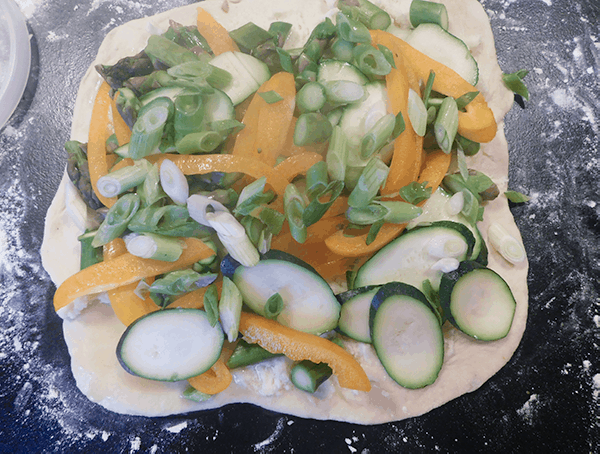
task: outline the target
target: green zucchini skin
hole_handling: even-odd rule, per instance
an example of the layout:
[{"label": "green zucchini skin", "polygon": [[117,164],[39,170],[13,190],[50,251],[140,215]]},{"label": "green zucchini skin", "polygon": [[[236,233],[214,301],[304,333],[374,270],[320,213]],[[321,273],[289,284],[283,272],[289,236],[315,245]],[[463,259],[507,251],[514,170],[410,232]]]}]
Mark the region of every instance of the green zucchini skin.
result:
[{"label": "green zucchini skin", "polygon": [[338,322],[337,330],[343,334],[355,340],[366,343],[371,343],[369,323],[370,311],[370,302],[365,309],[359,300],[364,295],[368,293],[373,293],[373,297],[380,286],[367,286],[354,289],[335,295],[341,305],[340,318]]},{"label": "green zucchini skin", "polygon": [[[461,263],[458,269],[443,276],[441,281],[439,293],[442,307],[445,315],[450,323],[466,334],[476,339],[486,341],[493,341],[506,337],[510,330],[516,308],[516,301],[509,286],[499,274],[475,261],[466,261]],[[469,301],[465,303],[464,295],[469,296]],[[494,310],[494,316],[486,316]],[[472,295],[478,295],[477,299]],[[468,302],[472,303],[467,306]]]},{"label": "green zucchini skin", "polygon": [[[423,388],[435,382],[443,365],[444,353],[444,338],[439,319],[424,294],[414,286],[399,282],[391,282],[382,286],[373,299],[370,308],[370,329],[374,348],[382,364],[389,376],[401,386],[411,389]],[[411,343],[419,341],[422,343]]]}]

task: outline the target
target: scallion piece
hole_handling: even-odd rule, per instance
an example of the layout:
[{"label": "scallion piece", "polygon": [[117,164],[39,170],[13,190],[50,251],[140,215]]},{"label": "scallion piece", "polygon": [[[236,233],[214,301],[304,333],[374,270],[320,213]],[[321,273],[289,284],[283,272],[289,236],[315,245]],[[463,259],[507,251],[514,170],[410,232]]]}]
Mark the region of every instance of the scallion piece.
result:
[{"label": "scallion piece", "polygon": [[175,66],[179,64],[191,61],[198,61],[199,57],[193,52],[179,45],[160,35],[151,35],[148,40],[145,50],[145,53],[149,56],[158,60],[169,67]]},{"label": "scallion piece", "polygon": [[278,211],[268,207],[264,207],[261,211],[258,218],[262,221],[269,233],[276,235],[280,233],[282,228],[285,221],[285,215],[284,215]]},{"label": "scallion piece", "polygon": [[289,184],[286,188],[284,195],[284,211],[289,224],[290,231],[294,239],[299,243],[304,243],[307,235],[307,228],[303,220],[303,215],[306,205],[302,196],[294,184]]},{"label": "scallion piece", "polygon": [[387,208],[378,204],[371,203],[365,207],[352,208],[354,207],[349,207],[345,214],[346,218],[352,223],[359,226],[363,226],[370,225],[384,219],[384,218],[388,212]]},{"label": "scallion piece", "polygon": [[198,403],[203,402],[210,399],[214,395],[203,393],[199,391],[190,385],[182,392],[182,397],[188,400]]},{"label": "scallion piece", "polygon": [[268,252],[271,248],[272,239],[274,235],[266,230],[268,229],[263,229],[260,234],[257,243],[257,248],[260,254],[264,254]]},{"label": "scallion piece", "polygon": [[412,0],[410,7],[409,16],[411,25],[416,28],[419,24],[426,23],[433,23],[438,25],[446,31],[448,28],[448,14],[445,5],[429,1],[419,0]]},{"label": "scallion piece", "polygon": [[319,82],[309,82],[302,87],[297,93],[296,98],[296,103],[301,113],[319,111],[325,104],[326,100],[324,87]]},{"label": "scallion piece", "polygon": [[175,137],[177,141],[189,134],[199,131],[204,117],[204,108],[201,95],[193,94],[195,95],[181,95],[176,98],[174,104],[174,118],[173,123],[175,131]]},{"label": "scallion piece", "polygon": [[188,134],[176,143],[176,149],[181,154],[188,154],[209,153],[213,152],[221,143],[223,141],[220,133],[213,131],[207,130]]},{"label": "scallion piece", "polygon": [[283,299],[279,293],[275,293],[270,297],[268,299],[264,306],[265,317],[271,319],[276,319],[279,314],[280,314],[284,307],[284,303]]},{"label": "scallion piece", "polygon": [[96,234],[96,231],[87,231],[78,237],[78,239],[81,245],[80,270],[82,270],[88,267],[103,261],[103,253],[102,248],[98,247],[93,247],[92,244],[94,238]]},{"label": "scallion piece", "polygon": [[369,161],[363,170],[354,189],[352,191],[348,200],[348,205],[352,207],[366,207],[371,202],[385,182],[390,169],[379,158],[375,157]]},{"label": "scallion piece", "polygon": [[219,315],[219,307],[218,309],[219,301],[218,291],[215,284],[211,284],[206,290],[203,301],[204,303],[204,309],[208,317],[210,323],[213,328],[218,323]]},{"label": "scallion piece", "polygon": [[395,124],[394,129],[392,133],[392,139],[395,139],[405,130],[406,126],[405,121],[403,115],[401,111],[399,111],[395,118]]},{"label": "scallion piece", "polygon": [[409,221],[419,216],[423,211],[421,208],[409,203],[398,201],[380,201],[376,202],[379,206],[384,207],[387,211],[384,217],[384,221],[388,223],[401,224]]},{"label": "scallion piece", "polygon": [[456,102],[458,110],[463,111],[468,104],[474,99],[476,98],[479,93],[479,91],[475,91],[473,92],[469,92],[464,94],[458,98],[456,98]]},{"label": "scallion piece", "polygon": [[328,150],[326,156],[326,160],[328,175],[333,180],[345,181],[346,168],[349,150],[346,137],[340,126],[335,126],[328,144]]},{"label": "scallion piece", "polygon": [[455,139],[457,146],[461,148],[466,156],[472,156],[478,153],[480,149],[480,143],[475,142],[468,139],[458,134],[457,134]]},{"label": "scallion piece", "polygon": [[103,176],[98,179],[97,184],[97,189],[103,196],[108,198],[115,197],[138,185],[142,184],[153,166],[145,159],[141,159],[135,162],[133,166],[127,166]]},{"label": "scallion piece", "polygon": [[279,21],[277,21],[270,24],[268,32],[274,37],[275,43],[277,47],[283,47],[286,41],[290,34],[292,28],[292,24],[290,23]]},{"label": "scallion piece", "polygon": [[354,82],[346,80],[334,80],[325,82],[322,84],[324,88],[327,101],[332,104],[339,105],[347,104],[359,101],[365,96],[365,90],[363,86]]},{"label": "scallion piece", "polygon": [[259,240],[260,235],[264,228],[264,226],[261,220],[255,217],[247,215],[240,220],[241,225],[244,227],[246,234],[254,245],[257,245]]},{"label": "scallion piece", "polygon": [[477,221],[479,221],[480,213],[480,206],[478,201],[475,196],[469,189],[465,188],[466,189],[462,189],[464,203],[461,212],[473,226]]},{"label": "scallion piece", "polygon": [[193,81],[201,80],[213,87],[221,90],[225,88],[231,83],[233,76],[227,71],[221,68],[211,65],[208,60],[200,60],[196,61],[191,61],[180,64],[167,69],[167,73],[174,78],[180,78]]},{"label": "scallion piece", "polygon": [[453,97],[446,97],[440,106],[434,125],[434,131],[437,143],[445,153],[451,153],[453,142],[458,130],[458,110],[456,102]]},{"label": "scallion piece", "polygon": [[515,203],[524,203],[530,200],[530,197],[524,194],[517,191],[509,190],[508,190],[504,192],[504,194],[508,199],[510,202]]},{"label": "scallion piece", "polygon": [[239,324],[243,301],[242,296],[239,290],[232,280],[225,276],[224,276],[220,299],[218,307],[219,309],[219,316],[221,321],[221,325],[226,335],[229,342],[233,342],[238,339]]},{"label": "scallion piece", "polygon": [[373,30],[377,29],[382,30],[386,30],[392,23],[390,15],[380,8],[367,0],[340,0],[338,3],[338,8],[345,14],[350,17],[357,19],[369,29]]},{"label": "scallion piece", "polygon": [[390,73],[393,67],[383,53],[378,49],[369,44],[358,44],[353,51],[355,62],[355,64],[362,73],[368,76],[384,76]]},{"label": "scallion piece", "polygon": [[218,276],[216,273],[201,274],[190,269],[175,271],[168,273],[161,278],[156,280],[149,286],[148,290],[153,293],[159,293],[169,295],[180,295],[196,289],[205,287],[213,283]]},{"label": "scallion piece", "polygon": [[216,230],[218,236],[221,242],[231,256],[242,265],[250,267],[255,265],[259,262],[260,257],[256,248],[249,238],[244,228],[230,212],[226,211],[216,211],[218,212],[206,213],[205,217],[211,227]]},{"label": "scallion piece", "polygon": [[130,221],[140,207],[140,197],[136,194],[125,194],[119,198],[115,204],[108,211],[104,220],[99,227],[97,232],[91,244],[94,247],[99,247],[118,237],[125,232]]},{"label": "scallion piece", "polygon": [[418,135],[421,137],[425,136],[427,125],[427,110],[419,94],[412,89],[409,89],[408,98],[408,115],[414,131]]},{"label": "scallion piece", "polygon": [[526,257],[526,254],[524,249],[520,242],[514,237],[507,232],[503,226],[496,222],[493,222],[488,228],[488,238],[491,245],[509,262],[514,265],[518,264],[524,261]]},{"label": "scallion piece", "polygon": [[195,221],[190,218],[187,208],[179,205],[167,205],[163,206],[151,206],[140,209],[132,218],[128,225],[128,229],[133,232],[140,233],[148,232],[173,237],[188,237],[195,236],[202,232],[202,227]]},{"label": "scallion piece", "polygon": [[428,126],[434,123],[435,120],[437,116],[437,110],[435,106],[430,106],[427,110],[427,124]]},{"label": "scallion piece", "polygon": [[141,109],[133,129],[129,145],[129,154],[132,159],[140,159],[151,154],[155,153],[161,141],[165,125],[172,116],[174,111],[173,103],[169,98],[161,97],[150,102]]},{"label": "scallion piece", "polygon": [[255,209],[261,205],[269,203],[273,199],[274,195],[271,191],[264,193],[264,189],[266,184],[266,177],[261,177],[245,187],[240,194],[235,209],[232,211],[237,215],[241,215],[243,216],[248,215]]},{"label": "scallion piece", "polygon": [[187,207],[190,217],[199,223],[206,226],[211,226],[206,216],[208,212],[217,212],[215,211],[229,212],[227,208],[220,202],[206,195],[194,194],[187,199]]},{"label": "scallion piece", "polygon": [[517,94],[521,96],[526,100],[529,100],[529,92],[526,86],[522,80],[530,72],[527,70],[520,70],[516,72],[509,74],[503,74],[502,79],[505,85],[512,91]]},{"label": "scallion piece", "polygon": [[306,176],[306,193],[310,201],[315,198],[314,197],[322,192],[327,187],[328,183],[327,164],[323,161],[321,161],[316,163],[307,171]]},{"label": "scallion piece", "polygon": [[332,43],[330,47],[332,53],[335,60],[348,62],[352,62],[354,57],[353,55],[353,51],[355,43],[350,42],[343,39],[338,36]]},{"label": "scallion piece", "polygon": [[[344,107],[340,106],[328,112],[327,113],[326,115],[332,126],[333,127],[334,127],[340,124],[339,123],[344,112]],[[332,140],[331,137],[330,140]]]},{"label": "scallion piece", "polygon": [[332,132],[333,127],[326,117],[322,114],[317,112],[302,113],[296,122],[293,140],[295,145],[300,146],[304,146],[318,143],[322,143],[328,140]]},{"label": "scallion piece", "polygon": [[219,133],[222,137],[226,137],[233,134],[237,134],[239,132],[244,129],[245,125],[237,120],[233,119],[226,119],[224,120],[219,120],[210,122],[209,126],[211,130]]},{"label": "scallion piece", "polygon": [[303,213],[303,221],[305,226],[307,227],[319,221],[339,196],[345,187],[343,181],[337,180],[330,183],[319,194],[318,192],[305,209]]},{"label": "scallion piece", "polygon": [[371,227],[369,230],[366,240],[366,244],[368,245],[372,243],[376,238],[381,228],[385,222],[384,220],[379,220],[371,225]]},{"label": "scallion piece", "polygon": [[396,125],[396,117],[391,113],[380,118],[367,133],[363,136],[360,147],[360,155],[362,159],[368,159],[385,145],[391,137]]},{"label": "scallion piece", "polygon": [[339,36],[346,41],[354,43],[371,43],[371,36],[369,30],[365,25],[358,21],[350,18],[341,12],[336,15],[336,24]]},{"label": "scallion piece", "polygon": [[236,42],[242,51],[248,53],[260,45],[267,41],[272,40],[274,35],[262,28],[252,22],[249,22],[244,25],[236,29],[229,32],[230,37]]},{"label": "scallion piece", "polygon": [[396,65],[393,53],[392,52],[389,48],[383,45],[380,44],[377,46],[379,51],[380,51],[391,66],[392,68],[396,68]]},{"label": "scallion piece", "polygon": [[171,160],[166,159],[161,163],[159,172],[161,185],[166,194],[176,203],[180,205],[185,205],[189,196],[189,187],[184,174]]},{"label": "scallion piece", "polygon": [[182,242],[177,238],[165,236],[153,233],[146,232],[141,234],[134,234],[128,235],[125,239],[128,252],[140,258],[150,259],[173,262],[179,259],[183,251]]},{"label": "scallion piece", "polygon": [[291,370],[291,381],[297,388],[310,393],[315,393],[319,386],[327,380],[333,373],[331,368],[325,363],[320,363],[316,364],[309,360],[304,360],[295,365]]},{"label": "scallion piece", "polygon": [[278,354],[272,353],[266,350],[258,344],[252,344],[241,339],[238,342],[232,354],[227,362],[227,368],[232,369],[239,368],[258,363],[262,361],[276,357],[283,356],[283,354]]},{"label": "scallion piece", "polygon": [[422,96],[423,102],[428,109],[429,107],[429,102],[433,86],[433,84],[435,80],[435,73],[432,69],[429,74],[428,79],[424,88]]},{"label": "scallion piece", "polygon": [[427,186],[427,182],[419,183],[415,181],[410,183],[399,190],[399,194],[405,202],[415,205],[420,203],[426,200],[431,196],[432,192],[432,188]]},{"label": "scallion piece", "polygon": [[282,69],[287,72],[292,73],[294,72],[292,58],[289,52],[284,49],[277,47],[276,52],[279,58],[279,63]]}]

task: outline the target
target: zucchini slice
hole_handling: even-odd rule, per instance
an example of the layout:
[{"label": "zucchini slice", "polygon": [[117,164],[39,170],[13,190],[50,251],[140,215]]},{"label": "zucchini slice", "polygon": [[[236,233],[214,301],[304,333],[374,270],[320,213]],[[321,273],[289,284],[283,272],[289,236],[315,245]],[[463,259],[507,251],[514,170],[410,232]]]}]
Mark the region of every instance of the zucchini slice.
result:
[{"label": "zucchini slice", "polygon": [[454,258],[460,262],[471,256],[475,240],[470,230],[462,224],[450,221],[439,221],[427,226],[417,227],[405,233],[384,247],[372,257],[359,269],[354,283],[355,287],[361,287],[369,285],[379,285],[394,281],[403,282],[414,286],[422,290],[423,281],[429,280],[433,289],[437,292],[443,272],[433,267],[439,260],[445,257]]},{"label": "zucchini slice", "polygon": [[232,75],[232,80],[223,90],[230,98],[235,106],[240,103],[257,91],[259,87],[271,77],[270,71],[265,63],[250,55],[239,52],[233,52],[229,51],[221,54],[213,58],[210,62],[211,65],[227,71]]},{"label": "zucchini slice", "polygon": [[403,387],[413,389],[422,388],[435,382],[443,364],[444,352],[444,342],[442,329],[438,319],[426,298],[417,288],[404,283],[392,282],[381,287],[373,299],[370,310],[370,323],[373,346],[383,366],[391,378]]},{"label": "zucchini slice", "polygon": [[347,291],[337,295],[337,299],[342,304],[338,326],[338,330],[343,334],[355,340],[366,343],[371,343],[371,338],[369,324],[369,317],[371,302],[373,298],[379,289],[379,286],[368,286]]},{"label": "zucchini slice", "polygon": [[283,308],[275,319],[280,323],[291,328],[314,334],[320,334],[333,329],[337,326],[340,312],[340,305],[327,282],[309,265],[293,256],[281,251],[271,250],[261,256],[259,263],[252,267],[244,267],[228,255],[221,261],[221,270],[223,274],[233,280],[240,291],[244,301],[253,311],[262,316],[266,316],[265,305],[270,297],[278,293],[283,298]]},{"label": "zucchini slice", "polygon": [[470,261],[465,261],[454,271],[443,276],[440,287],[440,299],[444,312],[448,319],[453,325],[466,334],[476,339],[487,341],[497,340],[505,337],[510,330],[516,308],[516,302],[510,288],[501,276],[494,271],[476,262]]},{"label": "zucchini slice", "polygon": [[117,346],[117,358],[124,369],[131,374],[148,379],[162,381],[175,381],[184,380],[204,373],[216,362],[220,355],[224,340],[224,334],[218,322],[213,328],[204,310],[176,308],[153,312],[135,321],[124,332]]}]

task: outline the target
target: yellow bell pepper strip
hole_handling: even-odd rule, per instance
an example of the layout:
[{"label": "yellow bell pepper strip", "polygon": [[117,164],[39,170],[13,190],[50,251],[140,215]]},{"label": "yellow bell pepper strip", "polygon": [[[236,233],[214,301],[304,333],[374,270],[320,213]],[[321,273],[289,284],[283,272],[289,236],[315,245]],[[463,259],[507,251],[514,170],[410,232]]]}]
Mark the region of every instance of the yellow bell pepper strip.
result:
[{"label": "yellow bell pepper strip", "polygon": [[305,151],[298,154],[288,157],[274,168],[277,174],[291,182],[295,178],[300,175],[305,175],[310,168],[315,164],[323,160],[323,157],[317,153],[309,151]]},{"label": "yellow bell pepper strip", "polygon": [[139,281],[139,280],[187,267],[198,261],[212,256],[215,252],[202,241],[195,238],[182,239],[185,245],[181,256],[176,262],[170,262],[140,258],[127,253],[108,261],[104,261],[84,269],[64,281],[57,290],[54,297],[54,306],[57,311],[73,302],[77,298],[110,290]]},{"label": "yellow bell pepper strip", "polygon": [[[294,77],[291,73],[281,72],[274,75],[260,87],[254,95],[242,121],[245,126],[236,139],[232,154],[251,158],[259,160],[273,167],[284,146],[287,138],[281,131],[288,131],[292,122],[295,105],[295,97],[296,93]],[[273,91],[280,95],[284,99],[270,104],[265,101],[260,94]]]},{"label": "yellow bell pepper strip", "polygon": [[125,241],[121,238],[115,238],[103,246],[103,260],[106,261],[111,260],[127,252]]},{"label": "yellow bell pepper strip", "polygon": [[214,395],[225,390],[232,383],[232,374],[222,358],[219,358],[213,366],[209,370],[202,374],[188,379],[188,383],[193,387],[202,393]]},{"label": "yellow bell pepper strip", "polygon": [[[405,228],[407,224],[384,224],[373,242],[368,245],[366,243],[367,233],[358,236],[352,237],[345,236],[342,230],[337,231],[325,240],[325,243],[331,252],[342,256],[351,257],[358,257],[373,253],[397,237]],[[427,186],[432,188],[432,192],[435,192],[446,174],[451,161],[451,155],[439,150],[428,154],[425,161],[423,170],[422,170],[417,182],[421,183],[428,182]]]},{"label": "yellow bell pepper strip", "polygon": [[[412,69],[419,80],[427,81],[430,71],[435,71],[435,78],[433,86],[433,90],[443,94],[457,98],[467,93],[477,91],[477,89],[466,81],[450,68],[434,60],[417,50],[401,39],[381,30],[371,30],[373,42],[387,46],[393,53],[402,55],[407,63]],[[484,97],[481,93],[466,106],[466,112],[459,112],[459,118],[458,133],[470,140],[481,143],[489,142],[495,137],[497,126],[493,113],[486,102]]]},{"label": "yellow bell pepper strip", "polygon": [[309,360],[315,363],[327,363],[337,377],[341,387],[367,392],[371,390],[371,384],[364,370],[352,355],[341,347],[330,341],[318,336],[298,331],[282,325],[276,321],[242,311],[239,329],[248,343],[257,343],[271,353],[282,353],[294,361]]},{"label": "yellow bell pepper strip", "polygon": [[116,137],[118,142],[120,146],[124,145],[130,142],[131,136],[131,131],[128,125],[126,124],[118,110],[116,104],[117,95],[115,95],[112,100],[111,106],[112,112],[113,124]]},{"label": "yellow bell pepper strip", "polygon": [[235,42],[230,36],[228,32],[220,23],[215,20],[213,16],[202,8],[198,8],[197,23],[197,27],[200,34],[205,38],[214,54],[219,55],[222,53],[230,51],[239,51],[239,48]]},{"label": "yellow bell pepper strip", "polygon": [[412,126],[408,114],[408,96],[410,87],[420,93],[417,80],[407,66],[401,53],[395,47],[390,47],[388,41],[378,42],[382,35],[372,31],[373,39],[373,45],[382,44],[389,48],[393,54],[396,67],[386,76],[386,86],[393,114],[396,115],[401,112],[406,125],[405,130],[394,140],[394,150],[389,173],[381,194],[391,194],[415,180],[418,176],[423,160],[422,138],[417,135]]},{"label": "yellow bell pepper strip", "polygon": [[104,81],[98,91],[92,111],[88,140],[87,154],[92,187],[98,198],[106,207],[111,207],[116,201],[117,197],[108,198],[103,196],[97,189],[97,180],[108,173],[108,168],[106,152],[106,141],[108,138],[109,112],[111,104],[110,91],[110,86]]}]

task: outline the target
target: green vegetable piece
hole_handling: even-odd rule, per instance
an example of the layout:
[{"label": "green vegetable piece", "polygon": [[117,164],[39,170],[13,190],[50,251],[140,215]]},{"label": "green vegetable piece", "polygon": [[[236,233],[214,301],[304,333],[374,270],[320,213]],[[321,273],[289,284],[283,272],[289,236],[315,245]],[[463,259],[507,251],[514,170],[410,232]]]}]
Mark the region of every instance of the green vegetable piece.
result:
[{"label": "green vegetable piece", "polygon": [[331,136],[328,145],[328,150],[326,156],[326,162],[328,174],[332,180],[345,181],[346,168],[349,150],[346,136],[338,125],[333,127]]},{"label": "green vegetable piece", "polygon": [[96,231],[91,231],[87,230],[84,234],[80,235],[78,238],[81,244],[80,271],[88,267],[103,261],[103,251],[101,247],[93,247],[92,242],[95,236]]},{"label": "green vegetable piece", "polygon": [[319,386],[327,380],[332,374],[332,369],[325,363],[320,363],[316,364],[309,360],[304,360],[294,366],[291,371],[291,381],[297,388],[310,393],[315,393]]},{"label": "green vegetable piece", "polygon": [[169,272],[163,277],[154,281],[148,290],[153,293],[159,293],[169,295],[180,295],[208,285],[215,281],[218,275],[214,273],[210,273],[202,275],[201,274],[190,269]]},{"label": "green vegetable piece", "polygon": [[361,174],[355,187],[352,191],[348,199],[348,205],[352,207],[365,207],[372,201],[377,194],[379,190],[384,184],[389,172],[389,168],[377,156],[368,162]]},{"label": "green vegetable piece", "polygon": [[373,223],[369,231],[367,236],[366,243],[368,245],[372,243],[376,238],[381,228],[385,222],[384,220],[380,220],[374,223]]},{"label": "green vegetable piece", "polygon": [[527,70],[520,70],[516,72],[509,74],[503,74],[502,79],[505,85],[512,91],[517,94],[521,96],[526,100],[529,100],[529,92],[526,86],[523,81],[524,77],[530,72]]},{"label": "green vegetable piece", "polygon": [[142,185],[137,187],[137,194],[139,195],[142,207],[148,207],[167,197],[166,193],[162,189],[160,183],[159,168],[158,164],[154,164],[146,176]]},{"label": "green vegetable piece", "polygon": [[416,182],[412,182],[399,190],[399,194],[403,200],[410,204],[416,205],[426,200],[431,196],[432,192],[432,188],[427,186],[427,182],[420,183]]},{"label": "green vegetable piece", "polygon": [[328,184],[327,165],[324,161],[316,162],[307,172],[306,177],[306,193],[310,201],[318,195],[322,193]]},{"label": "green vegetable piece", "polygon": [[422,94],[422,97],[424,105],[429,108],[429,102],[433,86],[433,84],[435,80],[435,72],[431,69],[429,76]]},{"label": "green vegetable piece", "polygon": [[361,158],[366,159],[370,158],[375,153],[379,151],[383,146],[387,144],[393,133],[396,126],[396,117],[391,113],[380,118],[367,133],[363,136],[360,147],[360,154]]},{"label": "green vegetable piece", "polygon": [[150,102],[141,109],[135,124],[132,130],[132,135],[129,144],[129,154],[132,159],[140,159],[153,153],[158,147],[161,141],[166,122],[173,116],[174,110],[173,102],[169,98],[163,97],[159,97]]},{"label": "green vegetable piece", "polygon": [[464,111],[465,107],[474,99],[476,98],[479,93],[479,91],[473,91],[475,92],[470,92],[466,93],[458,98],[456,98],[456,102],[458,110],[460,111]]},{"label": "green vegetable piece", "polygon": [[349,63],[353,61],[354,57],[353,50],[356,44],[343,39],[338,36],[332,43],[330,47],[332,53],[335,60],[348,62]]},{"label": "green vegetable piece", "polygon": [[283,97],[280,95],[275,91],[271,90],[272,91],[264,92],[260,92],[259,95],[264,99],[267,104],[273,104],[283,100]]},{"label": "green vegetable piece", "polygon": [[286,218],[284,214],[283,214],[278,211],[268,207],[264,207],[260,212],[259,217],[265,226],[268,232],[272,235],[277,235],[280,233]]},{"label": "green vegetable piece", "polygon": [[140,234],[134,234],[126,239],[127,251],[133,255],[144,258],[172,262],[178,260],[183,251],[182,241],[175,237],[171,237],[150,232],[145,232]]},{"label": "green vegetable piece", "polygon": [[372,30],[376,29],[385,30],[393,23],[388,13],[367,0],[340,0],[338,3],[338,8],[347,16],[357,20],[364,24],[367,28]]},{"label": "green vegetable piece", "polygon": [[154,233],[167,236],[176,237],[186,237],[197,236],[203,233],[209,232],[208,228],[201,225],[189,217],[189,213],[186,207],[177,205],[154,206],[154,205],[139,210],[132,218],[128,226],[129,230],[138,233]]},{"label": "green vegetable piece", "polygon": [[86,151],[88,146],[77,141],[69,141],[65,143],[65,148],[68,154],[67,171],[69,178],[78,190],[87,206],[94,210],[104,206],[97,197],[92,187],[90,177]]},{"label": "green vegetable piece", "polygon": [[387,212],[384,217],[384,221],[390,223],[398,224],[407,222],[419,216],[422,212],[421,208],[409,203],[398,201],[378,201],[377,204],[385,208]]},{"label": "green vegetable piece", "polygon": [[160,35],[151,35],[146,46],[145,51],[147,55],[160,61],[169,67],[175,66],[182,63],[199,60],[199,58],[196,54],[182,46],[179,45]]},{"label": "green vegetable piece", "polygon": [[104,220],[99,227],[97,232],[91,244],[94,247],[99,247],[118,237],[125,232],[130,221],[140,207],[140,197],[136,194],[125,194],[117,200],[117,201],[108,211]]},{"label": "green vegetable piece", "polygon": [[261,177],[245,187],[240,194],[234,212],[235,214],[244,216],[249,214],[261,205],[269,203],[274,198],[274,194],[270,191],[266,193],[263,192],[266,184],[266,177]]},{"label": "green vegetable piece", "polygon": [[207,314],[210,323],[213,328],[218,323],[219,315],[218,305],[219,301],[218,292],[217,288],[215,284],[211,284],[207,289],[204,295],[204,309]]},{"label": "green vegetable piece", "polygon": [[[428,114],[424,103],[419,94],[412,89],[409,89],[408,98],[408,107],[407,109],[409,118],[412,126],[415,133],[421,137],[425,135],[427,126]],[[458,128],[458,113],[456,117]]]},{"label": "green vegetable piece", "polygon": [[458,148],[463,150],[465,156],[473,156],[479,152],[480,148],[480,143],[475,142],[457,134],[455,140]]},{"label": "green vegetable piece", "polygon": [[446,153],[450,153],[452,149],[452,145],[458,130],[458,110],[456,102],[453,97],[446,97],[440,106],[437,117],[434,123],[434,131],[437,142],[442,150]]},{"label": "green vegetable piece", "polygon": [[257,344],[251,344],[243,340],[239,340],[234,351],[227,362],[227,368],[232,369],[239,368],[258,363],[271,358],[283,356],[283,354],[275,354],[266,350]]},{"label": "green vegetable piece", "polygon": [[273,37],[275,43],[277,47],[283,47],[292,30],[292,24],[290,23],[279,21],[271,23],[268,31]]},{"label": "green vegetable piece", "polygon": [[326,102],[325,91],[324,87],[319,82],[309,82],[302,87],[297,93],[296,98],[296,104],[301,112],[316,112],[323,108]]},{"label": "green vegetable piece", "polygon": [[429,1],[419,0],[412,0],[410,7],[409,14],[411,25],[416,28],[419,24],[426,23],[433,23],[438,25],[446,31],[448,28],[448,14],[445,5]]},{"label": "green vegetable piece", "polygon": [[249,22],[244,25],[236,29],[229,32],[230,37],[238,44],[240,50],[246,53],[249,53],[260,45],[273,39],[274,35],[268,31],[251,22]]},{"label": "green vegetable piece", "polygon": [[270,297],[267,300],[264,307],[265,316],[270,319],[276,319],[279,314],[281,313],[284,307],[284,303],[283,299],[279,293],[275,293]]},{"label": "green vegetable piece", "polygon": [[298,146],[304,146],[318,143],[322,143],[328,140],[331,135],[333,128],[327,117],[320,113],[315,112],[301,114],[296,123],[294,133],[294,144]]},{"label": "green vegetable piece", "polygon": [[336,180],[329,183],[319,194],[318,192],[305,209],[303,213],[303,221],[305,226],[307,227],[319,221],[343,191],[344,187],[343,181]]},{"label": "green vegetable piece", "polygon": [[511,203],[524,203],[530,200],[530,197],[522,193],[516,191],[510,190],[504,192],[505,195]]},{"label": "green vegetable piece", "polygon": [[399,111],[395,119],[395,124],[394,129],[392,133],[392,139],[395,139],[405,130],[406,126],[405,121],[403,115],[401,111]]},{"label": "green vegetable piece", "polygon": [[373,77],[378,76],[384,76],[390,73],[392,69],[392,65],[386,57],[383,52],[369,44],[357,44],[353,50],[353,54],[356,66],[358,67],[363,74]]},{"label": "green vegetable piece", "polygon": [[115,171],[109,173],[99,178],[97,182],[97,189],[104,197],[115,197],[143,183],[150,170],[152,169],[152,165],[146,159],[141,159],[135,162],[133,166],[127,166]]},{"label": "green vegetable piece", "polygon": [[347,41],[355,43],[371,43],[371,38],[370,33],[368,29],[365,25],[358,21],[350,18],[341,12],[337,14],[336,19],[338,33],[341,38]]},{"label": "green vegetable piece", "polygon": [[364,226],[373,224],[384,219],[388,212],[387,208],[376,203],[372,203],[365,207],[349,207],[346,213],[346,218],[352,223],[359,226]]},{"label": "green vegetable piece", "polygon": [[197,132],[188,134],[176,143],[176,149],[181,154],[193,154],[210,153],[217,149],[217,148],[222,142],[222,136],[219,132],[204,130],[206,131]]},{"label": "green vegetable piece", "polygon": [[304,243],[307,236],[307,228],[303,220],[303,215],[306,205],[302,196],[294,184],[289,184],[286,188],[284,195],[284,212],[289,225],[292,236],[298,243]]},{"label": "green vegetable piece", "polygon": [[203,402],[210,399],[213,396],[210,394],[203,393],[190,385],[188,385],[186,389],[183,391],[182,396],[186,399],[190,400],[197,403]]}]

